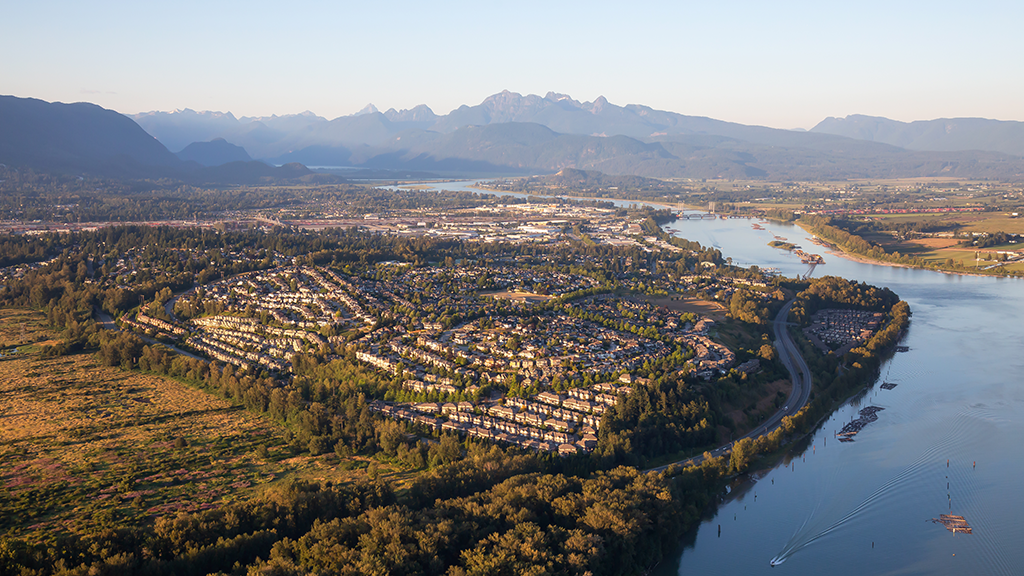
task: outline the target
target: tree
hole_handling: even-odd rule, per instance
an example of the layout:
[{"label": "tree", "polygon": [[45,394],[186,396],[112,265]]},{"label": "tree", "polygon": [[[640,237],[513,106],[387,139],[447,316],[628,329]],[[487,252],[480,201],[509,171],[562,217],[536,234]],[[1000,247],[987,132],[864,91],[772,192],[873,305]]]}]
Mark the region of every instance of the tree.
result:
[{"label": "tree", "polygon": [[744,438],[735,442],[732,449],[730,461],[731,469],[735,472],[742,472],[747,469],[754,454],[754,448],[753,441],[748,438]]}]

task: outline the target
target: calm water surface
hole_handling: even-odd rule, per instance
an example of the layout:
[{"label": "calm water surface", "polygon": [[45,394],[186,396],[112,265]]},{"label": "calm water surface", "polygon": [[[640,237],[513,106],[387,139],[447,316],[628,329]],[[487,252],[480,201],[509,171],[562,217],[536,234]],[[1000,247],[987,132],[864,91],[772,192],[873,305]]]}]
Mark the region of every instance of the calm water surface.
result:
[{"label": "calm water surface", "polygon": [[[1024,281],[960,276],[853,262],[825,252],[796,226],[762,223],[766,230],[754,230],[749,219],[725,220],[680,220],[664,227],[673,234],[718,248],[737,265],[775,267],[788,277],[810,272],[790,253],[767,246],[775,234],[825,257],[827,264],[813,269],[812,276],[831,274],[890,288],[910,303],[914,317],[903,343],[911,348],[882,364],[881,377],[869,390],[838,410],[805,444],[793,449],[778,467],[736,482],[729,494],[694,533],[681,537],[679,550],[653,571],[656,576],[773,574],[858,576],[889,574],[1024,575],[1024,381]],[[833,434],[868,404],[885,408],[849,444],[836,441]],[[954,534],[930,520],[944,513],[963,515],[973,528],[973,535]],[[438,185],[449,190],[467,189],[472,182]],[[882,379],[898,384],[894,390],[879,389]],[[783,559],[781,566],[769,567],[772,558]]]},{"label": "calm water surface", "polygon": [[[910,303],[914,315],[904,343],[911,348],[882,365],[880,382],[836,412],[805,445],[793,450],[780,466],[739,483],[719,507],[654,574],[852,574],[1024,574],[1024,446],[1020,441],[1024,436],[1024,281],[961,276],[859,263],[828,254],[797,227],[763,223],[767,231],[753,230],[750,220],[727,220],[679,220],[666,227],[671,233],[718,248],[738,265],[774,266],[789,277],[809,270],[788,252],[767,247],[773,233],[827,258],[812,274],[832,274],[890,288]],[[849,443],[839,443],[832,435],[868,404],[885,408]],[[962,514],[972,527],[974,534],[954,534],[929,521],[943,513]],[[894,390],[880,390],[881,379],[899,384]],[[771,568],[769,560],[783,558],[784,564]]]}]

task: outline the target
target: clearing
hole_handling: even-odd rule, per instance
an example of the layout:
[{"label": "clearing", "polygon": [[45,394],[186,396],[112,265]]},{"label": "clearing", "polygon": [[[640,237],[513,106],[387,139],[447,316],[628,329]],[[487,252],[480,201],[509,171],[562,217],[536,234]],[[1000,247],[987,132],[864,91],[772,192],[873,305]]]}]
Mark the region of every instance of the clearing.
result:
[{"label": "clearing", "polygon": [[[19,353],[0,358],[0,533],[30,541],[53,542],[63,533],[82,533],[146,522],[158,516],[218,507],[232,500],[250,498],[262,492],[269,484],[292,478],[346,482],[371,473],[389,476],[391,481],[403,481],[410,474],[386,463],[358,457],[341,460],[333,453],[315,457],[294,455],[283,427],[220,398],[166,377],[100,365],[98,358],[88,352],[49,359],[40,355],[41,341],[54,339],[54,334],[41,327],[45,317],[37,311],[0,309],[0,345],[20,345]],[[21,323],[32,342],[26,347],[21,339]]]},{"label": "clearing", "polygon": [[643,298],[656,306],[661,306],[673,311],[687,313],[691,313],[708,316],[717,321],[724,320],[727,310],[724,306],[718,303],[694,298],[688,298],[676,296],[664,297],[648,297]]}]

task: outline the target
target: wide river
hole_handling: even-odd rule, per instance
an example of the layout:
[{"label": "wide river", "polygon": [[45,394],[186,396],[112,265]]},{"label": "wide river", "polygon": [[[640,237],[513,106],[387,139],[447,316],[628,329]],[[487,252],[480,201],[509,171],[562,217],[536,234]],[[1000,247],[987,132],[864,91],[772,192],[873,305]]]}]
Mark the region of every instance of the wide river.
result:
[{"label": "wide river", "polygon": [[[892,289],[911,305],[913,318],[903,343],[910,351],[896,354],[882,365],[879,381],[841,408],[806,441],[791,451],[778,466],[738,480],[695,532],[682,537],[678,550],[651,573],[658,576],[774,574],[856,576],[889,574],[1024,575],[1024,281],[983,277],[969,277],[854,262],[825,252],[798,227],[762,222],[763,230],[754,230],[752,219],[678,220],[664,227],[670,233],[717,248],[736,265],[774,267],[787,276],[804,275],[809,269],[790,253],[767,246],[775,234],[827,259],[811,275],[835,275]],[[838,443],[833,434],[867,405],[885,408],[849,443]],[[942,514],[962,515],[971,526],[973,534],[953,533],[931,520]],[[879,388],[883,380],[897,384],[891,391]],[[438,188],[464,189],[465,183]],[[771,568],[772,558],[783,562]]]}]

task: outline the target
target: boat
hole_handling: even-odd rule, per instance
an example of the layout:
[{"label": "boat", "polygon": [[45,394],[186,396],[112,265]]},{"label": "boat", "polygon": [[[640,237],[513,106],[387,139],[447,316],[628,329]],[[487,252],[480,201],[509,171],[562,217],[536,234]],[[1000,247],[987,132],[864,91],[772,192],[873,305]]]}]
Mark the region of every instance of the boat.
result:
[{"label": "boat", "polygon": [[785,561],[785,558],[775,557],[770,562],[770,566],[773,567],[780,565]]}]

